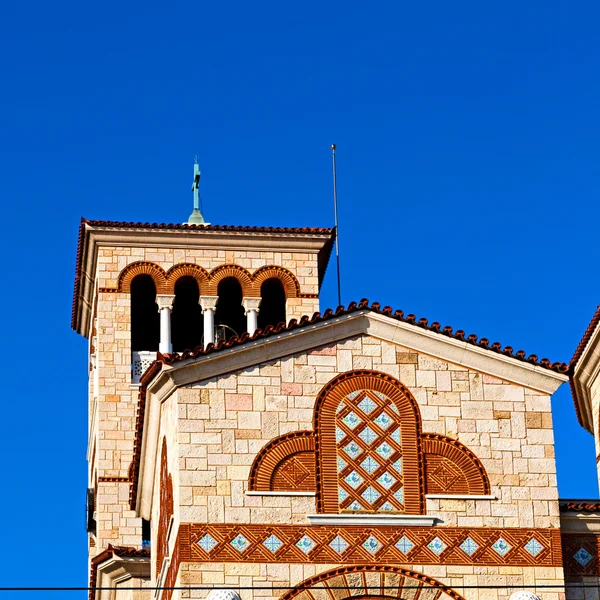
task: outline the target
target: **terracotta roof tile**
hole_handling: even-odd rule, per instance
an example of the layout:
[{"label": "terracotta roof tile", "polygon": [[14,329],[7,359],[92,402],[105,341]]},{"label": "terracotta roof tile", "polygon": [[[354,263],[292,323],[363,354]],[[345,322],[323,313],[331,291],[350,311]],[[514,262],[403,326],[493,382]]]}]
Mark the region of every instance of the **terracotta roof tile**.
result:
[{"label": "terracotta roof tile", "polygon": [[[76,330],[77,307],[79,299],[84,235],[86,223],[94,227],[103,227],[129,229],[179,230],[188,231],[204,231],[254,233],[265,233],[302,234],[313,235],[318,234],[333,235],[335,229],[327,228],[319,228],[297,227],[293,228],[271,227],[245,226],[215,225],[199,225],[129,222],[121,222],[101,220],[88,220],[82,217],[79,230],[75,272],[75,279],[71,321],[71,328]],[[326,267],[331,252],[332,244],[331,243],[322,259]],[[322,276],[325,268],[321,268]]]},{"label": "terracotta roof tile", "polygon": [[578,421],[584,427],[582,415],[574,383],[574,373],[576,365],[583,354],[596,328],[600,322],[600,306],[598,306],[579,343],[568,365],[569,381],[572,396]]},{"label": "terracotta roof tile", "polygon": [[600,500],[566,500],[564,501],[559,501],[559,505],[560,511],[565,512],[600,512]]},{"label": "terracotta roof tile", "polygon": [[287,324],[281,323],[274,327],[269,325],[263,330],[258,329],[252,337],[247,333],[229,340],[220,342],[216,345],[210,344],[205,348],[199,346],[193,350],[187,350],[182,353],[166,354],[157,353],[157,359],[150,366],[141,378],[133,459],[130,469],[131,484],[130,491],[130,509],[135,510],[137,491],[142,432],[145,411],[146,387],[159,372],[163,363],[169,365],[182,361],[220,352],[226,349],[241,346],[247,343],[271,337],[286,332],[290,332],[346,315],[362,311],[368,311],[384,315],[399,321],[458,340],[468,343],[481,348],[560,373],[566,373],[568,368],[565,363],[553,362],[546,358],[539,359],[535,353],[527,356],[524,350],[515,351],[511,346],[503,346],[498,342],[490,343],[487,338],[480,338],[475,334],[466,335],[463,330],[454,331],[450,326],[443,327],[437,322],[430,323],[424,318],[417,319],[413,314],[406,315],[400,310],[395,311],[389,306],[382,307],[378,302],[371,303],[366,299],[362,299],[359,303],[351,302],[347,307],[339,306],[336,310],[328,309],[322,314],[317,312],[312,317],[304,316],[299,320],[293,319]]},{"label": "terracotta roof tile", "polygon": [[368,299],[362,299],[359,303],[353,302],[346,307],[340,306],[334,311],[328,308],[323,314],[315,313],[312,317],[304,316],[299,321],[292,319],[288,325],[281,323],[275,327],[269,326],[264,330],[259,330],[252,336],[246,333],[239,337],[235,337],[228,341],[221,341],[217,345],[209,344],[205,350],[201,345],[192,351],[188,350],[182,353],[159,355],[161,361],[168,364],[213,353],[249,342],[312,325],[334,318],[364,310],[385,315],[402,322],[411,324],[415,326],[501,354],[520,361],[540,366],[564,374],[567,370],[567,364],[560,362],[552,362],[546,358],[538,359],[538,355],[532,354],[527,356],[525,351],[521,350],[516,351],[510,346],[503,346],[498,342],[490,343],[487,338],[480,338],[475,334],[466,335],[463,330],[453,331],[453,327],[447,326],[443,327],[437,322],[430,323],[424,318],[417,319],[415,315],[410,314],[406,315],[400,310],[393,311],[389,306],[382,308],[380,304],[376,302],[369,304]]},{"label": "terracotta roof tile", "polygon": [[569,366],[570,371],[572,372],[587,346],[596,328],[600,322],[600,306],[598,306],[591,320],[570,361]]}]

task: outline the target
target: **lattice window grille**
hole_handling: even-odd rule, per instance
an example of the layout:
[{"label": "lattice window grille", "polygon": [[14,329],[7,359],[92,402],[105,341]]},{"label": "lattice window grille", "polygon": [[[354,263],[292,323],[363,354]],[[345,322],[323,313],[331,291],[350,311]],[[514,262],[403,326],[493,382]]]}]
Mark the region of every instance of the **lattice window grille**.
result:
[{"label": "lattice window grille", "polygon": [[156,352],[150,351],[134,351],[132,354],[132,364],[131,368],[132,372],[132,383],[139,383],[141,377],[156,358]]},{"label": "lattice window grille", "polygon": [[401,431],[397,407],[385,395],[367,390],[360,390],[347,395],[340,404],[336,413],[336,437],[339,508],[341,512],[404,512],[404,485],[402,469]]}]

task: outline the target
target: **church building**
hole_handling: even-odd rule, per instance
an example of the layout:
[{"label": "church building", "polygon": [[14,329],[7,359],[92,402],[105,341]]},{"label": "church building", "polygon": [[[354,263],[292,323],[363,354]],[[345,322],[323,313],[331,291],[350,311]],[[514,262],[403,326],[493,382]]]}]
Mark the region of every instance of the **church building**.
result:
[{"label": "church building", "polygon": [[[600,457],[600,310],[596,314],[569,365],[557,363],[365,300],[332,310],[320,307],[319,292],[334,243],[333,229],[224,226],[205,224],[197,206],[186,224],[158,224],[81,220],[71,327],[89,340],[89,378],[88,511],[90,600],[177,600],[181,598],[224,600],[330,600],[394,598],[400,600],[573,600],[597,598],[600,579],[600,502],[558,498],[550,396],[569,380],[581,425],[594,435]],[[197,199],[200,173],[196,167],[193,189]]]}]

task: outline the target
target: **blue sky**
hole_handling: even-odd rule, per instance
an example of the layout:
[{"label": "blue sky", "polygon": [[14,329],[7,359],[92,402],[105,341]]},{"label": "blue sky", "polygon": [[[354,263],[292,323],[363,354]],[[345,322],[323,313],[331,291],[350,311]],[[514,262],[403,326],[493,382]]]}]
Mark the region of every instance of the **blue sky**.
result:
[{"label": "blue sky", "polygon": [[[0,173],[4,230],[0,240],[4,274],[2,286],[4,360],[2,462],[0,585],[87,585],[84,516],[86,428],[86,341],[69,330],[77,229],[80,217],[157,222],[182,222],[190,214],[193,155],[200,157],[205,215],[213,224],[324,226],[332,225],[330,142],[338,144],[343,303],[364,297],[557,360],[568,361],[599,301],[597,211],[600,188],[600,154],[598,4],[590,2],[307,2],[299,4],[276,2],[38,2],[0,4]],[[553,398],[561,496],[597,496],[593,439],[578,426],[566,384]],[[336,305],[333,263],[323,287],[322,307]],[[85,598],[85,592],[61,592],[44,597]],[[30,596],[5,592],[1,598]]]}]

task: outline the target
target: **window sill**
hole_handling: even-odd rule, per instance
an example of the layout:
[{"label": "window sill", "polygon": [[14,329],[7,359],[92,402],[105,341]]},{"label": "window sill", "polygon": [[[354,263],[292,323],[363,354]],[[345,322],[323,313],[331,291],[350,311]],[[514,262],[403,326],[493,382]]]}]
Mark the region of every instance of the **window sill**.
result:
[{"label": "window sill", "polygon": [[308,519],[311,525],[358,526],[434,526],[438,520],[436,517],[424,515],[382,514],[317,514],[315,515],[308,515]]},{"label": "window sill", "polygon": [[426,497],[427,499],[436,500],[440,499],[461,500],[497,500],[497,497],[493,495],[475,495],[441,494],[427,494]]},{"label": "window sill", "polygon": [[277,496],[286,497],[284,496],[293,497],[315,497],[317,493],[313,492],[291,491],[247,491],[244,493],[248,496]]}]

